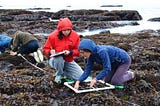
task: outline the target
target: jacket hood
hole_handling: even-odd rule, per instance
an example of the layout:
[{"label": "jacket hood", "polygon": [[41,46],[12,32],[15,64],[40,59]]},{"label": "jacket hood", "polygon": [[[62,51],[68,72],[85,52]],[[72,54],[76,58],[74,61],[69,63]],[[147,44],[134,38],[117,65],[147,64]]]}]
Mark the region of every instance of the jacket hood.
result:
[{"label": "jacket hood", "polygon": [[80,50],[87,49],[91,51],[93,53],[94,53],[96,49],[96,45],[92,40],[88,39],[84,39],[80,42],[78,50],[79,49]]},{"label": "jacket hood", "polygon": [[67,18],[61,18],[58,23],[57,29],[59,30],[57,31],[67,30],[68,29],[72,30],[72,25],[71,21]]},{"label": "jacket hood", "polygon": [[[10,45],[11,41],[12,38],[10,36],[6,35],[0,35],[0,41],[1,43],[0,44],[1,44],[5,45],[3,46],[10,49],[10,48],[11,43]],[[1,41],[1,40],[2,40],[3,41]]]}]

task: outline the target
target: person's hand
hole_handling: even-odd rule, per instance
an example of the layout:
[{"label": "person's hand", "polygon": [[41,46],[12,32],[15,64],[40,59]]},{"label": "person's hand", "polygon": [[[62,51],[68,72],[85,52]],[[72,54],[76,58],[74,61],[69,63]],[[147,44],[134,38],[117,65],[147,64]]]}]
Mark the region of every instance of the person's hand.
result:
[{"label": "person's hand", "polygon": [[50,49],[50,54],[53,55],[55,54],[55,50],[53,48],[51,51]]},{"label": "person's hand", "polygon": [[17,52],[10,51],[10,55],[14,56],[17,55]]},{"label": "person's hand", "polygon": [[67,50],[63,51],[65,52],[64,55],[69,55],[70,53],[71,52]]},{"label": "person's hand", "polygon": [[50,50],[50,56],[51,58],[53,54],[54,55],[56,53],[54,49]]},{"label": "person's hand", "polygon": [[74,86],[74,87],[77,91],[79,87],[79,83],[81,82],[77,81],[76,82]]},{"label": "person's hand", "polygon": [[91,79],[90,85],[90,88],[92,88],[97,81],[95,77],[92,81]]}]

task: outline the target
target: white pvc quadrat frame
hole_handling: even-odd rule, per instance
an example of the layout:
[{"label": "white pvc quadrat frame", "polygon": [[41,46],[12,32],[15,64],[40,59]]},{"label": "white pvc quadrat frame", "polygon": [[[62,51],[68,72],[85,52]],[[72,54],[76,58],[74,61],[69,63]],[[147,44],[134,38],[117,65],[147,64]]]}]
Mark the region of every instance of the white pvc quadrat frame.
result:
[{"label": "white pvc quadrat frame", "polygon": [[[102,90],[111,89],[115,89],[115,86],[112,85],[108,83],[103,82],[105,81],[99,80],[98,81],[98,82],[106,85],[106,87],[96,88],[93,87],[93,88],[81,90],[78,90],[71,86],[70,84],[75,83],[73,82],[64,82],[64,85],[68,87],[74,91],[76,93],[82,93],[89,92]],[[91,82],[89,81],[83,81],[86,82]]]}]

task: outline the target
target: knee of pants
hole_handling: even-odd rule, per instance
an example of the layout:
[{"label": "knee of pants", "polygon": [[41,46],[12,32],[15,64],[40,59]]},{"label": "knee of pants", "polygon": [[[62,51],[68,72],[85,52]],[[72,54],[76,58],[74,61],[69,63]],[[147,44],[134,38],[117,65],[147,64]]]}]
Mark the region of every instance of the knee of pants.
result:
[{"label": "knee of pants", "polygon": [[49,61],[49,65],[53,68],[54,68],[53,65],[53,58],[50,58]]},{"label": "knee of pants", "polygon": [[63,65],[64,61],[64,60],[62,56],[57,56],[59,57],[53,57],[49,59],[49,64],[53,69],[54,67],[54,66],[57,62],[58,64],[62,63]]},{"label": "knee of pants", "polygon": [[119,78],[115,79],[112,78],[111,83],[114,84],[123,84],[124,80],[123,82],[123,78]]}]

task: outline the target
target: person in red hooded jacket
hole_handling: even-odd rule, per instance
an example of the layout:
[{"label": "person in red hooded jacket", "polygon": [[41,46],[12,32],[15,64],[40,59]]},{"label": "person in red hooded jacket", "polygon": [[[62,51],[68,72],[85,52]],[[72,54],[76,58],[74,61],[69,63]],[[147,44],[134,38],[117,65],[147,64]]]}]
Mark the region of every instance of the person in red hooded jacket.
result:
[{"label": "person in red hooded jacket", "polygon": [[[45,44],[44,45],[43,50],[44,54],[48,55],[48,57],[50,57],[49,61],[49,65],[56,70],[56,73],[55,82],[60,83],[61,83],[61,79],[64,77],[70,78],[74,80],[76,80],[82,75],[83,71],[79,65],[74,61],[74,57],[77,56],[79,56],[80,52],[79,54],[78,46],[80,42],[80,38],[78,34],[72,29],[72,25],[71,21],[67,18],[60,18],[58,24],[57,29],[50,34],[49,35],[47,39]],[[57,56],[53,56],[58,53],[60,52],[63,52],[64,54]]]}]

